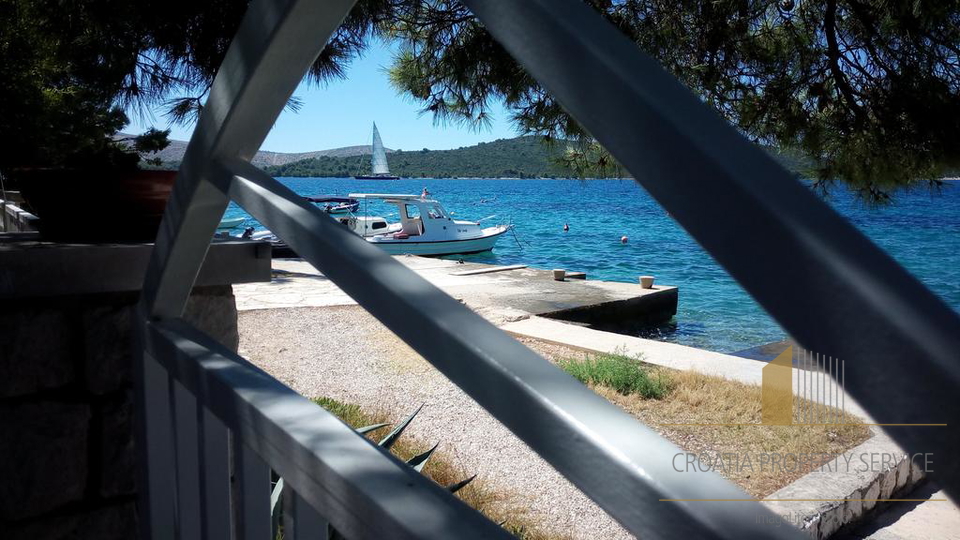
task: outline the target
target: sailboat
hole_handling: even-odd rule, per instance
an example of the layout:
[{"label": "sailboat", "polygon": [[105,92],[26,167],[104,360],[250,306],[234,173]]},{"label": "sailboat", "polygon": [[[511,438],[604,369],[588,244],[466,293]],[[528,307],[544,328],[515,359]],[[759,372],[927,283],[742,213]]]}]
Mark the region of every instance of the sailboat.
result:
[{"label": "sailboat", "polygon": [[399,176],[391,175],[387,162],[386,155],[381,138],[375,123],[373,125],[373,136],[371,165],[372,173],[369,175],[357,175],[353,178],[360,180],[392,180],[399,179]]}]

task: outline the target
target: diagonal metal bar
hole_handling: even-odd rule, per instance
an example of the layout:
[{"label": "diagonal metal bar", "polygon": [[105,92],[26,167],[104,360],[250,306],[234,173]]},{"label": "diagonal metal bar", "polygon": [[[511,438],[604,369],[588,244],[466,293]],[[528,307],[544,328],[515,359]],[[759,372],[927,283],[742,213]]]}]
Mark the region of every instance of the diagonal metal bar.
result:
[{"label": "diagonal metal bar", "polygon": [[633,533],[668,538],[712,537],[737,538],[761,536],[772,538],[797,538],[799,533],[788,527],[773,528],[779,520],[756,502],[736,502],[676,503],[663,502],[659,499],[750,499],[742,491],[713,472],[684,471],[681,451],[617,407],[596,394],[379,249],[354,234],[259,169],[238,160],[226,166],[236,174],[231,183],[231,198],[274,232],[443,373]]},{"label": "diagonal metal bar", "polygon": [[[225,186],[215,184],[210,177],[210,165],[223,156],[249,159],[255,153],[306,70],[352,6],[355,0],[331,0],[321,3],[308,0],[261,0],[251,5],[217,75],[203,113],[189,145],[173,192],[168,203],[148,268],[138,309],[138,318],[171,318],[180,316],[212,237],[228,202]],[[135,349],[138,441],[143,471],[141,518],[145,538],[168,538],[175,516],[167,462],[169,437],[163,435],[167,425],[168,405],[155,397],[159,377],[150,371],[155,364],[138,345]],[[142,338],[143,326],[136,325],[138,340]]]},{"label": "diagonal metal bar", "polygon": [[217,186],[210,169],[210,164],[226,158],[251,159],[261,145],[287,101],[320,51],[354,4],[355,0],[329,0],[322,2],[305,0],[267,1],[263,0],[251,4],[217,74],[199,122],[186,151],[174,190],[168,203],[145,280],[142,300],[149,315],[162,318],[178,317],[181,313],[217,225],[229,201],[225,194],[226,186]]},{"label": "diagonal metal bar", "polygon": [[[338,419],[182,320],[169,320],[147,324],[146,344],[171,374],[195,395],[204,396],[204,405],[230,428],[237,442],[255,452],[254,461],[264,460],[315,509],[320,509],[338,531],[350,538],[364,539],[403,538],[511,538],[507,532],[425,477],[364,438]],[[269,512],[269,476],[260,479],[266,486],[252,494],[264,498],[261,517]]]},{"label": "diagonal metal bar", "polygon": [[940,457],[935,476],[953,497],[960,497],[960,461],[948,459],[960,445],[960,431],[953,426],[960,420],[960,317],[894,261],[762,151],[735,130],[585,3],[574,0],[464,0],[496,39],[551,93],[573,117],[613,154],[663,206],[804,348],[851,362],[846,389],[879,421],[887,423],[948,423],[950,427],[889,427],[890,435],[912,452],[930,452]]}]

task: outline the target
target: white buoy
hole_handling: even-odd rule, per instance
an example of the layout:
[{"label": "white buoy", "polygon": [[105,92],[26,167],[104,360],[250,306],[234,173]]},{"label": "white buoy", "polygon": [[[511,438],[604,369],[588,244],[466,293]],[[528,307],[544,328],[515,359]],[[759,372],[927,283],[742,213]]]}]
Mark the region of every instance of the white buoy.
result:
[{"label": "white buoy", "polygon": [[628,237],[625,235],[623,235],[620,240],[621,244],[627,244],[628,240]]}]

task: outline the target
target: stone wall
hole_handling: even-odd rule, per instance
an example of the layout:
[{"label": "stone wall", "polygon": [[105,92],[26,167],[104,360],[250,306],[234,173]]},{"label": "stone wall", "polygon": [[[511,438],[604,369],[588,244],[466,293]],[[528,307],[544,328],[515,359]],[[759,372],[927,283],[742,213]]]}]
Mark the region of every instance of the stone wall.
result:
[{"label": "stone wall", "polygon": [[885,433],[875,426],[872,437],[863,443],[789,485],[767,496],[764,504],[784,521],[798,528],[808,537],[815,540],[823,540],[849,529],[866,517],[883,509],[889,499],[904,497],[925,478],[923,456],[918,454],[914,460]]},{"label": "stone wall", "polygon": [[539,316],[583,324],[591,328],[597,330],[635,336],[648,326],[667,322],[676,315],[678,303],[678,288],[673,287],[660,289],[654,294],[649,293],[624,300],[617,300],[545,313]]},{"label": "stone wall", "polygon": [[[133,423],[131,319],[138,294],[126,292],[64,297],[5,300],[0,308],[0,522],[0,537],[6,540],[87,539],[128,539],[137,537],[136,495],[137,485]],[[234,350],[238,343],[236,306],[230,285],[195,288],[184,318]]]}]

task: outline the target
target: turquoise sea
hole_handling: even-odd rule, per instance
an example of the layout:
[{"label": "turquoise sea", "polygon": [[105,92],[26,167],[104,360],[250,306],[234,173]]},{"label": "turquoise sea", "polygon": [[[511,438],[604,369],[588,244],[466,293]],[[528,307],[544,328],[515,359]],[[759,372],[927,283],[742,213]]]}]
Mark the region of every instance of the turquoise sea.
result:
[{"label": "turquoise sea", "polygon": [[[545,269],[558,268],[587,272],[589,279],[635,282],[638,275],[653,274],[659,283],[680,286],[678,314],[672,322],[646,331],[643,336],[723,352],[733,352],[786,338],[785,333],[719,265],[640,187],[631,180],[404,179],[395,181],[360,181],[349,178],[281,178],[282,182],[304,196],[341,195],[356,192],[419,194],[424,187],[458,218],[476,220],[495,215],[483,223],[513,222],[518,237],[504,236],[492,252],[463,257],[474,261],[498,264],[524,264]],[[826,200],[955,309],[960,310],[960,182],[948,182],[938,194],[923,190],[897,195],[894,204],[879,208],[869,207],[839,188]],[[232,203],[226,217],[246,216],[250,221],[245,225],[263,228]],[[625,246],[619,242],[624,234],[630,239]],[[569,232],[563,232],[563,223],[569,223]]]}]

